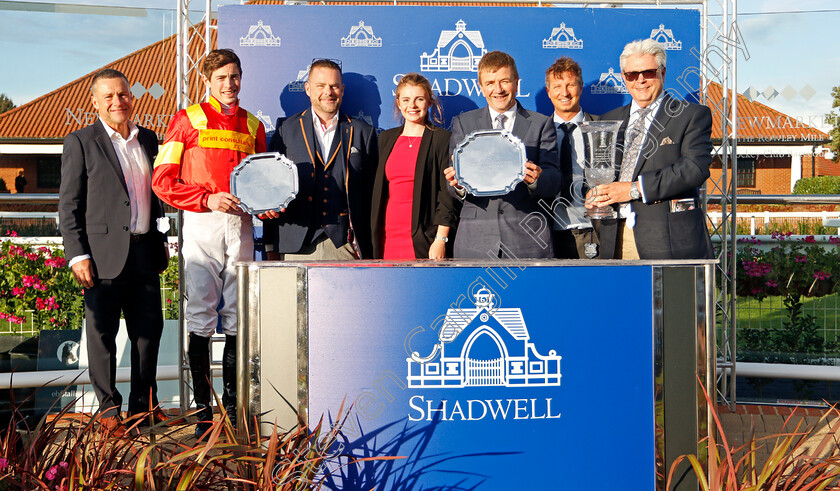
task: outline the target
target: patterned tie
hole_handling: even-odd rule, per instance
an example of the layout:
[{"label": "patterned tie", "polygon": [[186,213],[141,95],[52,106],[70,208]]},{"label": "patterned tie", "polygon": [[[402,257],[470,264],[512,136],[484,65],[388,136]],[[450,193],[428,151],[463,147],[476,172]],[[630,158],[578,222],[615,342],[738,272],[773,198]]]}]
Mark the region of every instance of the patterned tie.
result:
[{"label": "patterned tie", "polygon": [[563,138],[560,147],[560,158],[562,181],[561,196],[567,199],[571,199],[571,185],[573,181],[572,142],[572,133],[577,125],[573,123],[559,123],[557,127],[563,131]]},{"label": "patterned tie", "polygon": [[619,182],[631,182],[639,156],[642,147],[645,139],[645,119],[650,110],[649,108],[642,108],[638,110],[638,118],[630,129],[629,136],[625,142],[624,151],[619,178]]},{"label": "patterned tie", "polygon": [[499,114],[495,119],[494,129],[498,129],[500,130],[504,129],[504,125],[508,118],[505,114]]}]

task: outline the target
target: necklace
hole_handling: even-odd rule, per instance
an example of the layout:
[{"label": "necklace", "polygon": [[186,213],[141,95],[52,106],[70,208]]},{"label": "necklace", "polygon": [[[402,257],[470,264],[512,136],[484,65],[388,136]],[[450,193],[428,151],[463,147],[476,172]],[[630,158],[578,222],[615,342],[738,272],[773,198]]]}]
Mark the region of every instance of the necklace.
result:
[{"label": "necklace", "polygon": [[413,148],[413,143],[422,137],[414,137],[412,141],[412,137],[410,137],[406,135],[406,137],[409,143],[409,148]]}]

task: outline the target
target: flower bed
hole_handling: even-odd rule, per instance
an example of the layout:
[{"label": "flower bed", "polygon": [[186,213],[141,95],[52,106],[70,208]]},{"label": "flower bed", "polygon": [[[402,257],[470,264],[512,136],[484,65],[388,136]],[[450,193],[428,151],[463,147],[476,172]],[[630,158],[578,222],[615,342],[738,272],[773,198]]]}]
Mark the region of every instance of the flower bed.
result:
[{"label": "flower bed", "polygon": [[[32,248],[18,245],[7,239],[0,242],[0,311],[0,319],[8,322],[13,333],[26,323],[31,325],[33,330],[50,329],[76,329],[81,327],[84,312],[82,290],[74,281],[61,248],[40,247]],[[6,237],[17,237],[16,232],[6,230]]]}]

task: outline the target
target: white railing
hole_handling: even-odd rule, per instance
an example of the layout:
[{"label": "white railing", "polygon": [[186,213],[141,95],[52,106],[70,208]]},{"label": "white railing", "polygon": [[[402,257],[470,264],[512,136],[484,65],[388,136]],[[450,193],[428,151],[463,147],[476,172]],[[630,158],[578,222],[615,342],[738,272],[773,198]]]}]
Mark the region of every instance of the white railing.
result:
[{"label": "white railing", "polygon": [[[763,227],[762,231],[766,234],[772,224],[780,224],[780,220],[791,219],[798,221],[808,220],[813,221],[820,221],[824,227],[838,227],[838,225],[834,220],[840,219],[840,212],[834,211],[806,212],[772,212],[768,211],[756,212],[746,212],[738,211],[737,218],[739,222],[749,220],[749,235],[756,235],[758,229],[757,224]],[[722,213],[710,211],[707,215],[712,224],[717,226],[721,219]]]},{"label": "white railing", "polygon": [[[51,226],[55,226],[57,234],[60,222],[58,212],[49,212],[45,211],[33,212],[0,211],[0,234],[4,234],[6,230],[16,230],[17,227],[30,227],[39,223],[36,221],[49,222]],[[165,213],[170,220],[171,230],[178,230],[178,213]]]}]

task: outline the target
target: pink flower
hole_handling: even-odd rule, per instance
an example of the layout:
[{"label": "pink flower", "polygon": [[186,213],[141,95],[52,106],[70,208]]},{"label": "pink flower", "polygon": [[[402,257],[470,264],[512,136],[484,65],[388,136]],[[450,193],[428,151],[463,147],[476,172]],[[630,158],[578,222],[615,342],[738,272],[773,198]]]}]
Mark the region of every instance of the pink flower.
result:
[{"label": "pink flower", "polygon": [[795,262],[802,263],[807,262],[807,255],[797,255],[795,258]]},{"label": "pink flower", "polygon": [[816,243],[816,240],[814,236],[813,235],[809,235],[801,240],[807,243]]},{"label": "pink flower", "polygon": [[9,237],[18,237],[18,235],[16,231],[7,229],[5,235]]},{"label": "pink flower", "polygon": [[840,237],[832,236],[830,237],[829,238],[829,243],[836,245],[840,245]]},{"label": "pink flower", "polygon": [[39,310],[54,310],[59,307],[56,301],[54,296],[47,299],[42,299],[39,297],[36,298],[36,308]]},{"label": "pink flower", "polygon": [[46,472],[45,476],[48,480],[52,480],[55,478],[58,471],[58,466],[56,465],[57,466],[53,466]]},{"label": "pink flower", "polygon": [[66,259],[59,257],[54,257],[52,258],[47,258],[44,262],[46,266],[58,268],[64,267],[67,263]]},{"label": "pink flower", "polygon": [[23,297],[26,292],[25,288],[19,287],[13,287],[12,290],[12,295],[18,297]]},{"label": "pink flower", "polygon": [[831,274],[827,272],[818,271],[814,271],[813,277],[819,280],[826,280],[830,278]]},{"label": "pink flower", "polygon": [[742,265],[744,269],[747,276],[760,277],[765,275],[771,271],[772,267],[770,264],[757,262],[758,261],[743,261]]},{"label": "pink flower", "polygon": [[8,466],[8,459],[4,458],[0,458],[0,471],[1,471],[5,470]]},{"label": "pink flower", "polygon": [[764,284],[766,284],[766,286],[773,288],[777,287],[779,285],[774,281],[768,281]]}]

